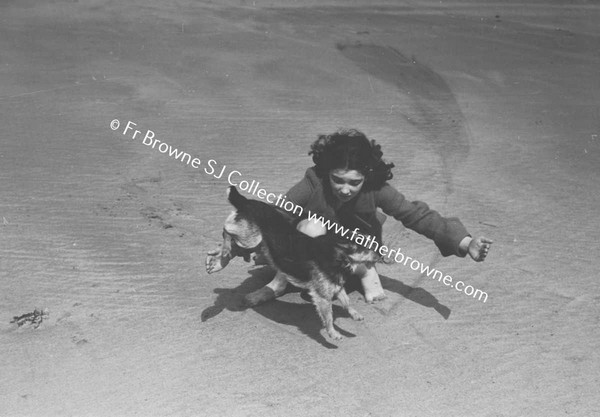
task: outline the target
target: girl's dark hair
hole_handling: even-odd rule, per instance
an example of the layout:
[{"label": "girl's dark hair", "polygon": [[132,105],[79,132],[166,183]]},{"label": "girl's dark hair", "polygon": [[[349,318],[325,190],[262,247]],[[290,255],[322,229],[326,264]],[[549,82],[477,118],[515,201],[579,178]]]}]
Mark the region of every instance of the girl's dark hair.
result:
[{"label": "girl's dark hair", "polygon": [[380,189],[386,181],[393,177],[391,170],[395,165],[392,163],[386,164],[382,159],[383,153],[380,146],[374,140],[370,140],[360,131],[353,129],[342,129],[330,135],[319,135],[317,140],[311,146],[311,151],[307,154],[311,155],[316,167],[316,173],[321,178],[327,178],[331,170],[340,169],[356,170],[365,175],[365,188],[370,189]]}]

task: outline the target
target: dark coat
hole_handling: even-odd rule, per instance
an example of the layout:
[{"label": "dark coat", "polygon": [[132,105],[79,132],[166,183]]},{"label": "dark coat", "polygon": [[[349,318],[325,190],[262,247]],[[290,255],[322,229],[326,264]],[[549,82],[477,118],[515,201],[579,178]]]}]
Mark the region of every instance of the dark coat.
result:
[{"label": "dark coat", "polygon": [[459,219],[455,217],[445,218],[435,211],[430,209],[426,203],[418,201],[408,201],[403,194],[387,183],[377,190],[370,190],[363,188],[355,198],[335,209],[334,197],[331,192],[327,178],[321,179],[317,175],[314,167],[307,169],[303,179],[289,190],[286,194],[286,199],[304,208],[304,217],[310,212],[322,216],[326,219],[353,230],[358,227],[363,234],[375,236],[377,241],[381,243],[382,227],[382,214],[377,212],[378,207],[386,214],[400,221],[406,227],[433,240],[443,256],[457,255],[463,258],[466,254],[460,252],[459,243],[469,234]]}]

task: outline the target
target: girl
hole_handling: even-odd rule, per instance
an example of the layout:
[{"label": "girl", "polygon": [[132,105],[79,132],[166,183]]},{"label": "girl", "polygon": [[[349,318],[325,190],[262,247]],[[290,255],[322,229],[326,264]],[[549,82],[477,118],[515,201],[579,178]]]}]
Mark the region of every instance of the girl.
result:
[{"label": "girl", "polygon": [[[374,237],[379,246],[381,242],[383,216],[376,211],[378,207],[386,214],[402,222],[404,226],[432,239],[443,256],[456,255],[464,258],[468,253],[473,260],[480,262],[486,258],[492,241],[484,237],[472,238],[458,218],[445,218],[422,202],[410,202],[386,181],[391,180],[393,164],[382,161],[382,149],[374,140],[370,140],[361,132],[352,129],[338,131],[330,135],[320,135],[312,145],[310,153],[315,165],[307,170],[303,179],[286,193],[286,199],[317,215],[352,230],[358,229],[361,234]],[[362,267],[355,272],[362,282],[366,301],[370,303],[385,298],[376,267]],[[286,280],[277,275],[270,284],[246,297],[249,304],[254,305],[281,295],[285,290]],[[239,255],[235,247],[230,251],[224,251],[219,248],[208,253],[206,264],[208,273],[224,268],[233,256]],[[290,219],[297,223],[297,229],[310,236],[325,234],[326,230],[322,222],[305,219]]]}]

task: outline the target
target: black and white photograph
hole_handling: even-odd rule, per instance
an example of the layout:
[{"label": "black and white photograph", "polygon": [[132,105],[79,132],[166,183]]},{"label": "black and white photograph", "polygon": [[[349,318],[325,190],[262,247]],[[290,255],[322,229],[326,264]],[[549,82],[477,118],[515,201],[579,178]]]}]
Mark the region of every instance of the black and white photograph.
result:
[{"label": "black and white photograph", "polygon": [[588,417],[600,415],[600,237],[600,58],[600,2],[589,0],[0,0],[0,417],[324,417]]}]

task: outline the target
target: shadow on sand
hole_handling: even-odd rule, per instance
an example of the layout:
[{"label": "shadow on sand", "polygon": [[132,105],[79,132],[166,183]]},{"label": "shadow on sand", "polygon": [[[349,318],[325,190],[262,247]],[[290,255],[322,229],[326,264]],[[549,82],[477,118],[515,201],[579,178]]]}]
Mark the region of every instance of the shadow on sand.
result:
[{"label": "shadow on sand", "polygon": [[[264,317],[274,322],[288,326],[294,326],[302,333],[308,336],[325,347],[333,349],[338,347],[331,343],[322,333],[322,325],[311,302],[297,303],[276,299],[267,303],[251,308]],[[204,309],[201,314],[202,322],[212,319],[224,310],[233,311],[243,311],[250,307],[245,305],[244,296],[249,293],[260,288],[269,282],[274,277],[274,271],[270,268],[265,266],[251,269],[249,272],[251,276],[246,279],[236,288],[217,288],[213,291],[218,295],[213,305]],[[380,276],[382,284],[385,290],[397,293],[407,299],[428,308],[432,308],[440,314],[444,319],[448,319],[451,312],[449,308],[443,305],[431,294],[422,288],[409,286],[397,280],[384,276]],[[333,318],[350,317],[341,306],[333,304]],[[351,281],[346,284],[346,289],[349,294],[355,291],[363,292],[358,281]],[[356,337],[351,333],[335,326],[338,331],[345,337]],[[288,292],[299,292],[298,288],[288,285]]]}]

